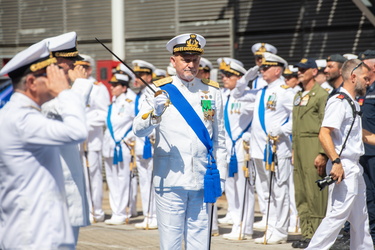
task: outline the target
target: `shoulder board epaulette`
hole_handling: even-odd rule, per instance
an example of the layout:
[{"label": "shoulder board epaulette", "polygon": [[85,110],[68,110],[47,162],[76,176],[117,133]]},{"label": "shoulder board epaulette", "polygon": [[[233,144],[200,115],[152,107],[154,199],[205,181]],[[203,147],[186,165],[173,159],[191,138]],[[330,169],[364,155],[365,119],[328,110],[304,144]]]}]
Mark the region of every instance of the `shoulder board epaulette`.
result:
[{"label": "shoulder board epaulette", "polygon": [[290,88],[290,86],[285,84],[279,86],[282,87],[280,88],[286,89]]},{"label": "shoulder board epaulette", "polygon": [[219,83],[216,82],[209,79],[207,79],[203,78],[202,80],[201,78],[202,83],[203,83],[210,86],[217,88],[219,88]]},{"label": "shoulder board epaulette", "polygon": [[130,103],[134,100],[132,100],[128,98],[124,100],[127,102]]},{"label": "shoulder board epaulette", "polygon": [[102,82],[95,81],[94,84],[96,85],[100,85],[101,83]]},{"label": "shoulder board epaulette", "polygon": [[343,94],[339,94],[336,98],[343,100],[345,97]]},{"label": "shoulder board epaulette", "polygon": [[159,80],[153,82],[156,87],[159,87],[172,82],[173,81],[172,77],[165,77],[167,78],[163,78]]},{"label": "shoulder board epaulette", "polygon": [[331,89],[329,88],[325,88],[325,89],[328,93]]}]

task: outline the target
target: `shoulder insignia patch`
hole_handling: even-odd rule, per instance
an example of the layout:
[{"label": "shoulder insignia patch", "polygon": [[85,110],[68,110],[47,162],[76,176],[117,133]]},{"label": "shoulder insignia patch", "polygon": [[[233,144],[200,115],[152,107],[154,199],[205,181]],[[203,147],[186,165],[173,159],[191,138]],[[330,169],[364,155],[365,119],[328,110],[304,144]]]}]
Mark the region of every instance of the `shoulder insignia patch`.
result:
[{"label": "shoulder insignia patch", "polygon": [[359,105],[362,106],[363,106],[364,102],[364,98],[359,98],[358,101]]},{"label": "shoulder insignia patch", "polygon": [[97,81],[96,81],[95,80],[94,85],[100,85],[102,83]]},{"label": "shoulder insignia patch", "polygon": [[133,100],[132,100],[128,98],[124,100],[129,103],[133,102]]},{"label": "shoulder insignia patch", "polygon": [[345,96],[341,94],[336,97],[337,98],[342,100],[346,97]]},{"label": "shoulder insignia patch", "polygon": [[331,89],[329,88],[325,88],[325,89],[328,93]]},{"label": "shoulder insignia patch", "polygon": [[280,86],[281,88],[286,89],[290,88],[290,86],[285,84],[284,84]]},{"label": "shoulder insignia patch", "polygon": [[159,80],[153,82],[156,87],[159,87],[172,82],[173,81],[172,77],[165,77],[167,78],[163,78]]},{"label": "shoulder insignia patch", "polygon": [[216,82],[209,79],[204,78],[200,80],[203,81],[201,82],[207,85],[217,88],[219,88],[219,83]]}]

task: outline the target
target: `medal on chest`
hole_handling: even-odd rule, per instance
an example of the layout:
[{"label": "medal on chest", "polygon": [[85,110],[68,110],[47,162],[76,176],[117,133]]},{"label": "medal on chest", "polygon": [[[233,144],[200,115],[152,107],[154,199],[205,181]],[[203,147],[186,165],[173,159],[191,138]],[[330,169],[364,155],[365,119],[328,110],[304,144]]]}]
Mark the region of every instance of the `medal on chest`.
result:
[{"label": "medal on chest", "polygon": [[215,112],[215,101],[211,98],[213,98],[209,91],[202,91],[201,96],[201,103],[202,109],[204,116],[204,120],[207,121],[213,121],[213,119]]},{"label": "medal on chest", "polygon": [[309,95],[305,95],[300,102],[299,106],[306,106],[307,105],[310,98],[310,96]]},{"label": "medal on chest", "polygon": [[235,101],[231,104],[231,108],[230,113],[232,114],[235,113],[233,114],[238,114],[242,113],[240,111],[241,107],[241,103],[236,101]]},{"label": "medal on chest", "polygon": [[276,106],[276,104],[277,98],[276,93],[271,93],[273,94],[269,95],[266,105],[266,108],[271,110],[275,110]]}]

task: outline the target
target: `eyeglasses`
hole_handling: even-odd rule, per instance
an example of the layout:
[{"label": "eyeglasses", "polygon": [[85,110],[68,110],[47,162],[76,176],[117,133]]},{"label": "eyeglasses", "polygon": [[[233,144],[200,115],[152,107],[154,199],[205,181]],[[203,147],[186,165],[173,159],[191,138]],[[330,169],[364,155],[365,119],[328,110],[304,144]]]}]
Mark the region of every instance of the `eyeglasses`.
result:
[{"label": "eyeglasses", "polygon": [[221,72],[222,76],[222,79],[224,77],[229,78],[234,75],[234,74],[226,72]]},{"label": "eyeglasses", "polygon": [[272,67],[274,66],[271,65],[264,65],[266,66],[262,66],[259,68],[261,69],[259,70],[264,72],[268,70]]},{"label": "eyeglasses", "polygon": [[360,62],[356,67],[355,66],[351,72],[351,75],[354,74],[352,73],[364,63],[362,62]]}]

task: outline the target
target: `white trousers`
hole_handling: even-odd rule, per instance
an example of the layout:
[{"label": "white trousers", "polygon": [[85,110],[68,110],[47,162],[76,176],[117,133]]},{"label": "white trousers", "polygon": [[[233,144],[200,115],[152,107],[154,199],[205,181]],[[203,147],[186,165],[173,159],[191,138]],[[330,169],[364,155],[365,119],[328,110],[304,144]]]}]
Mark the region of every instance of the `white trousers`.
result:
[{"label": "white trousers", "polygon": [[[134,186],[134,180],[136,184],[136,179],[134,176],[131,181],[129,165],[130,161],[130,152],[126,147],[122,147],[123,155],[123,162],[119,162],[118,165],[113,165],[113,157],[105,158],[105,164],[106,176],[109,189],[109,199],[110,205],[112,212],[112,217],[119,220],[129,218],[133,214],[134,216],[134,211],[136,200],[134,195],[137,191],[136,185]],[[130,209],[126,209],[128,205],[130,205]],[[130,203],[128,202],[130,197]]]},{"label": "white trousers", "polygon": [[[243,161],[238,162],[238,173],[234,174],[234,177],[228,177],[226,181],[227,183],[229,182],[233,189],[232,197],[227,197],[228,203],[232,202],[230,213],[231,217],[233,221],[232,232],[235,233],[240,233],[240,229],[243,234],[253,234],[254,210],[254,187],[250,184],[250,180],[246,181],[243,169],[244,163]],[[245,184],[246,182],[246,194],[245,201],[244,203]],[[240,228],[241,222],[242,218],[242,231]]]},{"label": "white trousers", "polygon": [[326,216],[322,221],[314,235],[307,249],[316,249],[322,250],[329,249],[334,243],[340,230],[347,219],[350,223],[350,249],[363,250],[373,249],[373,244],[372,239],[369,233],[369,227],[366,200],[366,188],[363,177],[361,173],[352,171],[347,174],[340,184],[333,184],[333,189],[331,194],[331,206]]},{"label": "white trousers", "polygon": [[[258,191],[258,196],[261,192],[265,198],[266,204],[266,213],[267,215],[268,201],[271,203],[270,204],[269,216],[268,221],[268,230],[267,235],[273,235],[278,238],[286,238],[288,234],[287,229],[289,222],[289,208],[290,204],[289,197],[289,177],[291,174],[291,158],[284,158],[278,159],[278,164],[274,173],[273,176],[271,188],[271,197],[270,201],[268,199],[270,190],[270,171],[265,169],[265,165],[262,159],[257,159],[253,158],[254,163],[256,167],[257,174],[257,178],[259,179],[262,189]],[[266,217],[262,218],[266,220]]]},{"label": "white trousers", "polygon": [[147,159],[143,159],[142,156],[137,156],[137,167],[139,178],[139,182],[141,198],[143,215],[149,219],[156,219],[155,193],[152,183],[153,163],[152,158]]},{"label": "white trousers", "polygon": [[195,191],[191,191],[178,188],[172,188],[171,191],[157,191],[155,196],[156,198],[156,208],[158,224],[158,229],[160,240],[160,249],[165,250],[173,250],[182,249],[182,240],[184,240],[185,250],[207,249],[208,239],[209,234],[208,229],[208,213],[206,203],[204,203],[204,195],[203,190]]},{"label": "white trousers", "polygon": [[[87,158],[83,155],[84,171],[86,186],[86,191],[90,212],[95,219],[99,219],[104,216],[104,212],[102,208],[103,190],[102,164],[102,156],[101,151],[88,151]],[[91,189],[90,190],[89,179],[90,176]],[[88,171],[91,174],[88,178]],[[92,207],[92,206],[94,206],[94,212]]]}]

